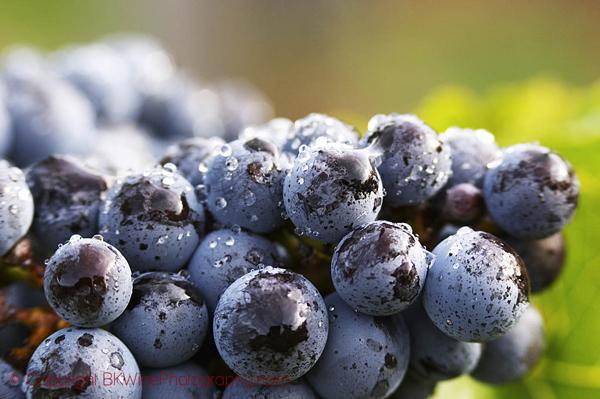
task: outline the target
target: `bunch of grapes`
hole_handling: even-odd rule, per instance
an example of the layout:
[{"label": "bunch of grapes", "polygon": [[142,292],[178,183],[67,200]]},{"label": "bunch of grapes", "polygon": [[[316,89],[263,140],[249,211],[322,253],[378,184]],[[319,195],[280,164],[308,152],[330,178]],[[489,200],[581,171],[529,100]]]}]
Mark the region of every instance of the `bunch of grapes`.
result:
[{"label": "bunch of grapes", "polygon": [[577,205],[580,185],[570,165],[556,153],[538,144],[520,144],[500,149],[491,132],[453,127],[439,134],[413,114],[374,115],[364,133],[333,117],[315,113],[294,121],[271,117],[269,104],[252,88],[238,84],[200,84],[174,66],[168,53],[157,42],[144,37],[126,36],[62,50],[47,56],[23,47],[6,53],[0,83],[0,201],[0,279],[5,285],[0,296],[0,366],[0,397],[55,398],[369,398],[427,398],[439,382],[467,374],[488,384],[502,384],[518,380],[535,366],[544,349],[543,319],[530,302],[530,295],[547,289],[558,277],[564,262],[565,246],[561,230],[570,222]]}]

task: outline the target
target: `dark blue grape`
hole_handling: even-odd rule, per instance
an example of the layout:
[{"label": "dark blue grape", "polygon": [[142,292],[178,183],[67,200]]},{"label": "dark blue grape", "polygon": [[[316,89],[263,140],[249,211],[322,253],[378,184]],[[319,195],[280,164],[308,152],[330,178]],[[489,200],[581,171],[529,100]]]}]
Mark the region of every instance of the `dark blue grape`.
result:
[{"label": "dark blue grape", "polygon": [[34,211],[34,204],[32,195],[25,181],[25,177],[20,169],[12,166],[4,160],[0,160],[0,256],[5,255],[28,231],[33,219]]},{"label": "dark blue grape", "polygon": [[325,146],[309,147],[299,153],[290,172],[286,177],[284,189],[284,202],[287,213],[299,233],[326,243],[336,243],[345,235],[357,227],[375,220],[381,208],[383,200],[383,189],[381,179],[371,159],[369,151],[353,149],[339,144],[329,144]]},{"label": "dark blue grape", "polygon": [[478,219],[484,213],[485,207],[482,191],[471,183],[461,183],[457,185],[449,187],[444,194],[443,214],[446,219],[453,222],[462,223],[470,223]]},{"label": "dark blue grape", "polygon": [[207,137],[217,136],[222,137],[225,131],[221,115],[221,106],[219,98],[213,91],[202,87],[187,75],[183,74],[176,74],[147,94],[143,103],[140,119],[142,124],[149,128],[157,136],[171,139],[176,138],[187,138],[196,136]]},{"label": "dark blue grape", "polygon": [[23,386],[28,399],[47,398],[69,398],[73,397],[90,399],[105,398],[119,398],[142,399],[142,389],[139,379],[140,371],[135,359],[127,347],[115,336],[102,329],[67,328],[57,331],[44,340],[33,354],[29,362]]},{"label": "dark blue grape", "polygon": [[387,398],[400,384],[408,367],[409,357],[409,338],[408,331],[400,315],[393,322],[386,319],[376,318],[353,311],[335,292],[326,298],[329,314],[330,333],[325,349],[320,359],[307,375],[308,381],[322,399],[352,398]]},{"label": "dark blue grape", "polygon": [[434,382],[450,379],[469,373],[475,368],[480,357],[483,344],[458,341],[447,336],[433,324],[420,304],[417,304],[414,309],[410,309],[406,318],[410,336],[410,362],[409,367],[413,375],[420,380]]},{"label": "dark blue grape", "polygon": [[202,298],[193,285],[182,276],[159,272],[149,272],[136,277],[133,283],[133,294],[127,308],[119,318],[112,323],[111,331],[123,341],[132,352],[141,366],[154,368],[174,366],[191,358],[201,347],[208,329],[208,313]]},{"label": "dark blue grape", "polygon": [[276,230],[282,226],[284,222],[282,217],[283,183],[286,165],[280,157],[279,152],[273,144],[257,138],[253,138],[247,141],[237,140],[223,146],[209,161],[204,180],[206,189],[207,207],[213,216],[220,222],[228,226],[237,225],[257,233],[267,233]]},{"label": "dark blue grape", "polygon": [[355,145],[358,141],[358,133],[353,127],[335,118],[323,114],[311,113],[303,118],[296,120],[283,146],[283,151],[294,156],[298,154],[303,146],[324,145],[329,143]]},{"label": "dark blue grape", "polygon": [[126,260],[113,246],[97,238],[83,239],[79,236],[73,236],[66,244],[61,246],[51,258],[46,266],[44,277],[44,289],[48,302],[57,313],[71,324],[84,327],[99,327],[114,321],[125,309],[131,296],[132,290],[131,270]]},{"label": "dark blue grape", "polygon": [[[87,164],[107,174],[115,176],[122,176],[136,172],[141,172],[155,165],[156,161],[153,137],[146,131],[138,125],[120,125],[118,126],[111,126],[100,129],[97,137],[94,142],[94,147],[88,154],[85,159]],[[160,150],[161,154],[164,150],[164,145]]]},{"label": "dark blue grape", "polygon": [[16,81],[9,85],[10,95],[7,99],[8,108],[11,119],[14,139],[11,156],[18,165],[25,166],[43,159],[52,154],[83,154],[89,150],[96,135],[94,113],[89,101],[73,87],[69,84],[51,75],[44,75]]},{"label": "dark blue grape", "polygon": [[188,362],[183,364],[167,368],[151,369],[144,370],[143,374],[145,378],[143,382],[143,399],[163,399],[167,398],[178,399],[215,399],[216,391],[212,385],[213,380],[206,372],[203,368],[191,362]]},{"label": "dark blue grape", "polygon": [[107,188],[107,180],[101,175],[89,169],[73,158],[61,156],[51,156],[32,166],[27,173],[27,182],[34,198],[35,212],[32,228],[38,241],[46,252],[54,251],[58,244],[68,240],[72,235],[76,234],[86,237],[90,237],[98,232],[98,216],[101,200],[101,196]]},{"label": "dark blue grape", "polygon": [[392,206],[400,206],[420,203],[434,196],[447,182],[452,173],[451,166],[451,154],[450,147],[441,142],[436,132],[415,116],[409,115],[389,114],[391,115],[376,115],[369,122],[369,131],[364,143],[371,146],[372,150],[380,153],[380,163],[378,167],[386,193],[385,201]]},{"label": "dark blue grape", "polygon": [[397,313],[409,306],[419,295],[425,283],[428,266],[428,254],[413,234],[409,225],[380,221],[376,221],[362,226],[345,236],[337,246],[333,255],[331,272],[334,285],[339,296],[354,309],[366,314],[377,316],[384,316]]},{"label": "dark blue grape", "polygon": [[172,169],[157,167],[146,172],[130,175],[119,181],[109,191],[99,218],[99,225],[106,240],[118,248],[130,262],[133,270],[145,271],[150,270],[175,271],[181,269],[191,256],[198,244],[204,229],[204,209],[197,199],[191,184]]},{"label": "dark blue grape", "polygon": [[23,375],[9,364],[4,361],[5,360],[0,359],[0,398],[5,399],[25,399],[25,394],[21,391],[20,386],[23,380]]},{"label": "dark blue grape", "polygon": [[134,86],[133,79],[124,60],[114,48],[102,43],[96,43],[90,45],[65,49],[54,55],[54,66],[59,74],[76,87],[88,98],[93,105],[98,118],[102,123],[115,124],[135,120],[141,105],[141,99]]},{"label": "dark blue grape", "polygon": [[284,378],[289,382],[300,378],[315,364],[326,344],[328,331],[327,312],[322,298],[317,289],[303,276],[283,269],[268,267],[248,273],[230,285],[222,295],[215,311],[213,327],[216,346],[225,363],[239,375],[254,382],[257,377]]},{"label": "dark blue grape", "polygon": [[558,232],[569,222],[577,206],[579,194],[579,182],[570,165],[557,154],[536,144],[519,144],[506,149],[502,157],[486,174],[484,185],[484,196],[489,214],[500,227],[512,236],[523,239],[540,239]]},{"label": "dark blue grape", "polygon": [[178,172],[186,178],[194,187],[203,184],[204,179],[204,175],[201,171],[203,167],[202,163],[206,163],[215,150],[226,144],[221,138],[215,137],[208,138],[196,137],[178,142],[168,147],[163,157],[160,162],[163,166],[169,163],[174,164],[177,168]]},{"label": "dark blue grape", "polygon": [[414,377],[409,372],[403,380],[401,384],[398,388],[388,399],[426,399],[431,397],[434,392],[436,384],[430,381],[424,381]]},{"label": "dark blue grape", "polygon": [[544,341],[543,320],[540,313],[531,305],[524,313],[514,327],[505,335],[496,340],[485,344],[481,358],[476,368],[471,374],[475,379],[491,384],[504,384],[516,381],[533,369],[540,359],[544,349]]},{"label": "dark blue grape", "polygon": [[152,92],[160,87],[166,81],[172,77],[175,72],[175,67],[170,55],[157,40],[149,36],[141,34],[133,34],[129,33],[110,36],[103,41],[117,52],[124,62],[135,90],[142,96]]},{"label": "dark blue grape", "polygon": [[529,281],[524,263],[514,250],[505,243],[489,233],[476,231],[465,227],[437,245],[433,251],[436,258],[428,274],[423,295],[423,305],[435,326],[448,336],[461,341],[478,342],[486,342],[502,336],[513,326],[528,305]]},{"label": "dark blue grape", "polygon": [[242,130],[248,126],[264,123],[270,119],[273,115],[273,109],[267,98],[256,88],[247,82],[242,80],[226,80],[217,84],[214,89],[220,100],[222,122],[224,127],[224,132],[223,137],[227,142],[236,139]]},{"label": "dark blue grape", "polygon": [[201,293],[207,304],[209,310],[214,311],[221,294],[236,280],[249,272],[263,267],[267,265],[279,265],[283,263],[279,255],[277,246],[267,239],[257,235],[240,231],[236,229],[222,229],[209,233],[196,250],[188,265],[191,280]]},{"label": "dark blue grape", "polygon": [[497,159],[500,155],[500,150],[496,144],[494,136],[488,131],[481,129],[468,129],[452,127],[443,132],[439,137],[442,142],[450,147],[452,156],[452,175],[448,181],[448,186],[453,186],[463,183],[470,183],[478,187],[482,187],[484,177],[488,164]]},{"label": "dark blue grape", "polygon": [[292,121],[286,118],[275,118],[264,124],[260,125],[249,126],[242,130],[239,136],[240,139],[247,141],[254,138],[258,138],[262,140],[273,144],[280,149],[282,149],[292,129],[293,125]]},{"label": "dark blue grape", "polygon": [[551,286],[558,278],[563,268],[565,259],[565,242],[562,233],[557,233],[549,237],[538,240],[523,240],[510,237],[506,237],[507,243],[512,246],[521,257],[525,263],[531,283],[531,289],[532,293],[537,293],[542,291]]}]

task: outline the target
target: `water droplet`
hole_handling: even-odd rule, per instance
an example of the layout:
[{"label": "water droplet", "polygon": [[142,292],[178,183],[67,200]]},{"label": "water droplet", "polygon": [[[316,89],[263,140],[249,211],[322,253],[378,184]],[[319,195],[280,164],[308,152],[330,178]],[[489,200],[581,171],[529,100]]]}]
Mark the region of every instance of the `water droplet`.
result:
[{"label": "water droplet", "polygon": [[447,319],[446,322],[447,325],[453,325],[453,321],[449,319]]},{"label": "water droplet", "polygon": [[177,167],[175,164],[171,163],[167,163],[162,167],[167,171],[173,173],[174,173],[177,171]]},{"label": "water droplet", "polygon": [[228,246],[233,246],[235,244],[235,240],[234,237],[230,236],[225,240],[225,245]]},{"label": "water droplet", "polygon": [[303,151],[299,153],[296,159],[300,162],[305,162],[309,160],[310,158],[310,152],[308,151]]},{"label": "water droplet", "polygon": [[18,206],[14,205],[16,204],[11,204],[8,208],[9,212],[14,215],[16,215],[18,212]]},{"label": "water droplet", "polygon": [[217,247],[218,244],[217,241],[213,240],[209,242],[209,248],[213,249]]},{"label": "water droplet", "polygon": [[169,238],[168,235],[164,235],[166,236],[162,236],[158,238],[157,243],[159,245],[161,245],[165,243],[168,239]]},{"label": "water droplet", "polygon": [[335,311],[335,307],[334,306],[330,306],[332,307],[329,307],[329,311],[331,312]]},{"label": "water droplet", "polygon": [[462,235],[467,234],[473,232],[473,229],[469,228],[471,227],[463,226],[457,230],[456,235]]},{"label": "water droplet", "polygon": [[162,179],[162,184],[167,187],[168,187],[174,184],[175,182],[174,178],[170,176],[167,176]]},{"label": "water droplet", "polygon": [[227,201],[222,197],[218,197],[215,201],[215,205],[217,208],[218,209],[224,209],[227,205]]},{"label": "water droplet", "polygon": [[198,166],[198,170],[199,172],[204,174],[205,173],[208,171],[208,167],[206,163],[204,162],[200,162]]},{"label": "water droplet", "polygon": [[256,214],[252,214],[254,215],[251,215],[250,220],[251,222],[255,222],[258,221],[258,216]]},{"label": "water droplet", "polygon": [[236,170],[238,166],[238,162],[237,158],[233,157],[229,157],[226,161],[225,166],[226,164],[226,168],[230,171],[234,171]]},{"label": "water droplet", "polygon": [[297,226],[294,230],[295,234],[299,236],[305,235],[304,234],[304,230],[298,227]]},{"label": "water droplet", "polygon": [[232,150],[230,145],[229,144],[225,144],[221,146],[219,150],[220,155],[224,157],[228,157],[232,154]]},{"label": "water droplet", "polygon": [[183,239],[184,235],[183,233],[179,233],[177,237],[177,241],[181,241]]},{"label": "water droplet", "polygon": [[297,179],[297,183],[301,185],[305,184],[304,183],[304,178],[300,176],[298,176]]},{"label": "water droplet", "polygon": [[239,234],[241,231],[242,230],[240,226],[236,224],[236,225],[231,226],[231,231],[235,234]]},{"label": "water droplet", "polygon": [[74,243],[80,241],[82,239],[81,235],[75,234],[71,236],[69,240],[69,243]]}]

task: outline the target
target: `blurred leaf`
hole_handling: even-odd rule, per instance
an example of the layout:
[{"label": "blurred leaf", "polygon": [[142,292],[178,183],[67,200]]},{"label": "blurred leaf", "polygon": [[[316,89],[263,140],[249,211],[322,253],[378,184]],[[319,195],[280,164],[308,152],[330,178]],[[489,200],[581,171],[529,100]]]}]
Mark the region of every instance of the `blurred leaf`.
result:
[{"label": "blurred leaf", "polygon": [[597,248],[600,241],[600,213],[596,208],[600,202],[600,163],[597,158],[600,151],[600,82],[585,89],[569,87],[552,78],[538,78],[526,82],[495,87],[480,96],[467,89],[454,86],[441,88],[428,96],[415,112],[440,132],[451,125],[470,127],[483,127],[495,133],[499,142],[504,145],[527,141],[538,141],[558,152],[574,166],[582,186],[579,208],[572,223],[566,228],[567,248],[567,264],[559,281],[547,291],[533,298],[533,302],[539,307],[545,319],[547,347],[543,360],[534,371],[521,382],[500,387],[492,387],[481,384],[467,376],[440,384],[434,398],[458,398],[462,399],[509,398],[553,399],[558,398],[600,398],[600,299],[600,253]]}]

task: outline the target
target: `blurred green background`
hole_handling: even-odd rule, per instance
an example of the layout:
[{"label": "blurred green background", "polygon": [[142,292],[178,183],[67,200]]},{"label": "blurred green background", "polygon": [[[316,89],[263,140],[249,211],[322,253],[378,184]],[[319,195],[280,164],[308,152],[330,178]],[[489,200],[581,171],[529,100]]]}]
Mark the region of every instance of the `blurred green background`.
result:
[{"label": "blurred green background", "polygon": [[207,80],[233,76],[249,80],[271,97],[277,115],[296,118],[313,111],[326,112],[345,118],[363,128],[370,115],[381,112],[414,112],[440,131],[451,125],[486,128],[495,133],[502,144],[537,140],[563,154],[575,167],[582,184],[580,208],[573,224],[567,229],[568,264],[559,283],[533,301],[540,306],[547,325],[547,352],[539,367],[521,383],[499,388],[488,388],[466,377],[439,385],[436,398],[599,398],[600,390],[600,215],[595,207],[600,205],[600,161],[596,158],[600,148],[600,80],[600,2],[591,0],[531,1],[365,1],[343,0],[319,1],[213,1],[71,0],[38,1],[18,0],[0,3],[0,48],[19,43],[29,43],[44,49],[54,49],[68,43],[91,41],[105,34],[126,31],[147,32],[159,38],[173,53],[177,62]]}]

